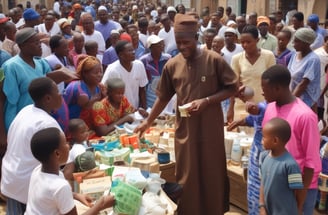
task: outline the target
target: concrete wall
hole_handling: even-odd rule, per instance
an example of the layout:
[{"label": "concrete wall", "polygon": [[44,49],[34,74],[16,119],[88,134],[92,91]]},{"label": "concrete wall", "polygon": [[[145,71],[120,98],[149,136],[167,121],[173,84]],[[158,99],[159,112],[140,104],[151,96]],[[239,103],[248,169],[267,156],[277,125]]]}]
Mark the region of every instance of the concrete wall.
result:
[{"label": "concrete wall", "polygon": [[[15,4],[21,4],[25,7],[24,8],[26,7],[26,2],[29,1],[31,2],[31,6],[34,10],[36,4],[45,4],[47,8],[52,8],[53,6],[53,0],[15,0]],[[8,7],[8,0],[0,0],[2,7],[2,11],[0,12],[7,14],[9,10]]]}]

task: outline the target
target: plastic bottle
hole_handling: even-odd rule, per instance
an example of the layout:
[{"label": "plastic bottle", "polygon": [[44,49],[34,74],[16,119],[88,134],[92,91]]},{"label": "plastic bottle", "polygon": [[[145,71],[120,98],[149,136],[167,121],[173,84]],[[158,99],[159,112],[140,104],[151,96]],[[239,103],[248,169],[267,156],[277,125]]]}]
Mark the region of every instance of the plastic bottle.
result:
[{"label": "plastic bottle", "polygon": [[242,153],[242,149],[240,145],[240,140],[239,138],[235,138],[232,146],[231,158],[232,164],[236,165],[240,165]]}]

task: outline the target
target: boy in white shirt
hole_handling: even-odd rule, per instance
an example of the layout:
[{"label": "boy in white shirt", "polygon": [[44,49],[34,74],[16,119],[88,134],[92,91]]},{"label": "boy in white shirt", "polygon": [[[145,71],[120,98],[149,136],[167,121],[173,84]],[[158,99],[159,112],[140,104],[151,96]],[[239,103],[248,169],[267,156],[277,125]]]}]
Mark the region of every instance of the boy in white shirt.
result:
[{"label": "boy in white shirt", "polygon": [[[69,215],[77,215],[77,211],[74,203],[73,196],[78,199],[82,194],[73,194],[70,186],[59,169],[61,165],[65,164],[67,160],[69,152],[69,146],[66,141],[64,133],[57,128],[53,127],[50,127],[37,132],[33,136],[31,140],[31,149],[33,156],[42,164],[35,168],[32,174],[30,182],[27,207],[25,215],[45,215],[43,214],[54,215],[60,214]],[[101,197],[95,204],[95,205],[85,212],[84,215],[95,215],[105,208],[112,207],[115,201],[113,196],[110,195]],[[86,199],[90,201],[92,199]],[[89,206],[91,205],[89,201]]]}]

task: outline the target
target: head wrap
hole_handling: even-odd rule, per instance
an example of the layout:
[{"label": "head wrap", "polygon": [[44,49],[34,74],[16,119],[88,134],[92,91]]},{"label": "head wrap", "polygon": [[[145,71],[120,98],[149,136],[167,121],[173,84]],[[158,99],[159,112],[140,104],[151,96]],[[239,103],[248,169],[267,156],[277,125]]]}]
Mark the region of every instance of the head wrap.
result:
[{"label": "head wrap", "polygon": [[95,157],[94,153],[90,151],[87,151],[77,156],[75,160],[75,164],[76,172],[81,172],[90,170],[96,167],[95,158]]},{"label": "head wrap", "polygon": [[23,14],[24,21],[25,20],[34,20],[39,19],[40,16],[41,15],[34,10],[35,9],[29,8],[25,10]]},{"label": "head wrap", "polygon": [[24,28],[18,31],[16,34],[15,42],[19,45],[19,44],[23,44],[26,41],[33,36],[37,34],[37,32],[33,29],[35,28],[27,27],[25,28]]},{"label": "head wrap", "polygon": [[83,54],[78,57],[77,64],[78,65],[76,71],[77,74],[80,79],[82,79],[82,76],[83,72],[88,71],[94,68],[97,65],[102,63],[96,58],[96,57]]},{"label": "head wrap", "polygon": [[308,18],[308,22],[317,23],[319,23],[319,16],[316,14],[311,14]]},{"label": "head wrap", "polygon": [[258,26],[263,23],[267,23],[265,24],[270,25],[270,19],[266,16],[259,16],[257,19],[257,26]]},{"label": "head wrap", "polygon": [[306,43],[311,44],[313,43],[316,37],[316,33],[310,28],[299,28],[295,33],[294,37],[295,36],[298,39]]},{"label": "head wrap", "polygon": [[193,16],[181,14],[177,14],[175,17],[174,28],[174,32],[177,33],[185,33],[189,34],[193,33],[197,33],[198,29],[198,22]]}]

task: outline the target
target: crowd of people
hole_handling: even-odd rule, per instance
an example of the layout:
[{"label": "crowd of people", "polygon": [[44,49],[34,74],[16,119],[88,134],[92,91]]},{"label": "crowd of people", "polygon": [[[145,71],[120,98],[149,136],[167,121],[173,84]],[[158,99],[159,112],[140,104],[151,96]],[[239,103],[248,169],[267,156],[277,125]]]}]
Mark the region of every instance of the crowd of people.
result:
[{"label": "crowd of people", "polygon": [[[183,4],[173,6],[141,0],[135,1],[77,1],[55,0],[52,8],[46,8],[43,4],[25,8],[20,4],[9,10],[8,15],[0,14],[0,112],[0,155],[2,160],[1,183],[1,193],[6,197],[8,214],[46,214],[77,214],[69,191],[62,178],[72,178],[71,172],[62,174],[59,168],[63,163],[70,165],[83,150],[87,139],[106,135],[113,131],[116,125],[134,122],[133,112],[138,111],[145,119],[134,131],[142,135],[164,109],[176,114],[175,152],[176,156],[176,181],[183,188],[178,201],[178,214],[223,214],[229,210],[229,183],[224,145],[224,125],[229,131],[239,126],[253,126],[255,134],[250,153],[247,187],[248,214],[313,214],[318,192],[318,178],[321,171],[320,151],[320,132],[317,125],[320,120],[326,125],[327,116],[328,62],[328,30],[319,25],[320,17],[315,14],[305,17],[301,11],[292,11],[285,19],[281,11],[276,11],[271,14],[258,14],[254,12],[236,16],[230,7],[204,8],[200,11],[185,8]],[[36,191],[36,183],[49,193],[56,192],[38,178],[53,179],[44,173],[55,174],[56,185],[62,192],[47,200]],[[115,199],[111,197],[102,199],[86,214],[93,214],[104,208],[113,206]],[[64,141],[64,137],[80,144],[82,149],[75,149],[69,156]],[[183,117],[175,107],[190,104],[187,110],[189,117]],[[87,196],[74,194],[73,197],[89,205]],[[251,98],[246,97],[245,88],[251,88],[255,93]],[[36,199],[49,206],[49,210],[34,203]],[[53,148],[46,146],[47,141],[53,143]],[[144,110],[151,108],[150,114]],[[174,108],[167,108],[173,103]]]}]

